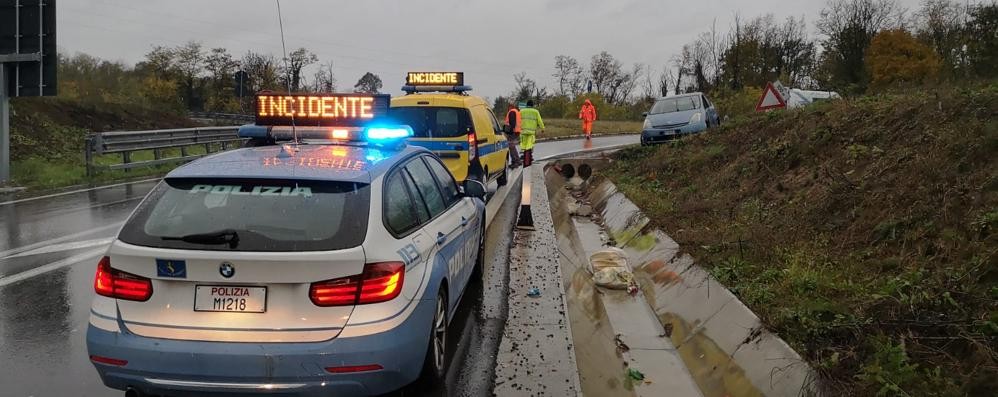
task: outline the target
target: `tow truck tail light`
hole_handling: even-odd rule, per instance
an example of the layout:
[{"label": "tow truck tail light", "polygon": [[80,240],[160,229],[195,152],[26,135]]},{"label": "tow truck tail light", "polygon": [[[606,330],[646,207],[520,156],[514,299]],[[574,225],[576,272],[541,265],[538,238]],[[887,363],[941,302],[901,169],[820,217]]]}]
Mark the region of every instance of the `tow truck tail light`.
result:
[{"label": "tow truck tail light", "polygon": [[478,158],[479,153],[478,152],[477,135],[474,131],[469,131],[468,133],[469,155],[470,159],[474,159]]},{"label": "tow truck tail light", "polygon": [[400,294],[403,285],[405,270],[405,265],[401,262],[366,263],[362,274],[314,283],[310,287],[309,297],[313,304],[323,307],[378,303],[392,300]]},{"label": "tow truck tail light", "polygon": [[121,271],[111,267],[110,258],[104,255],[98,263],[95,276],[94,287],[96,293],[103,296],[119,299],[137,301],[147,301],[151,296],[153,292],[152,283],[150,279]]}]

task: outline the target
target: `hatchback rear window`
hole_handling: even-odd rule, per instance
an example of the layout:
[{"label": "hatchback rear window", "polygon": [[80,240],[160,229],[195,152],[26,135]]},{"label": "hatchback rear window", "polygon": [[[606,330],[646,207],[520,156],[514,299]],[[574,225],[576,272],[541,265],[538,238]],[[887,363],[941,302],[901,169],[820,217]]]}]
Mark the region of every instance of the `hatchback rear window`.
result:
[{"label": "hatchback rear window", "polygon": [[658,114],[692,110],[698,108],[696,97],[690,96],[686,97],[672,98],[663,99],[656,101],[649,113],[652,114]]},{"label": "hatchback rear window", "polygon": [[236,180],[174,178],[166,180],[157,185],[123,227],[118,239],[127,243],[151,247],[204,250],[263,251],[320,251],[352,248],[362,244],[366,234],[370,203],[369,185],[345,182],[246,179]]},{"label": "hatchback rear window", "polygon": [[422,106],[424,107],[393,107],[390,111],[391,118],[398,123],[408,125],[413,129],[414,137],[421,138],[458,137],[466,135],[469,131],[474,131],[469,111],[463,108]]}]

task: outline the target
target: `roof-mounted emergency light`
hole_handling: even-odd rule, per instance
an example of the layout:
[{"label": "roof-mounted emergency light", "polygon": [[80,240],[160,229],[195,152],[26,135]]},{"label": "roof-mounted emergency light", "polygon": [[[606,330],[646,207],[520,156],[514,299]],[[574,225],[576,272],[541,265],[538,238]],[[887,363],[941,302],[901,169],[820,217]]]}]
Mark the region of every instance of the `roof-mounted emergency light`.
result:
[{"label": "roof-mounted emergency light", "polygon": [[239,128],[238,134],[241,138],[264,139],[272,140],[273,142],[310,140],[317,141],[328,141],[341,144],[364,145],[369,145],[381,147],[396,147],[404,144],[406,139],[413,136],[413,130],[408,125],[393,125],[373,124],[367,127],[323,127],[307,126],[303,127],[244,125]]}]

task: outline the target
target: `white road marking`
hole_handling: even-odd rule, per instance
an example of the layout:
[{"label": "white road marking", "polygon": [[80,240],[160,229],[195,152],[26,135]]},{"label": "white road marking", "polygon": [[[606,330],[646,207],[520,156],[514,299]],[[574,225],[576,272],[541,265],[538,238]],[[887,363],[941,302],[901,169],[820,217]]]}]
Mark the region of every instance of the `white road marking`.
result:
[{"label": "white road marking", "polygon": [[95,239],[91,240],[70,242],[66,243],[45,246],[32,250],[5,257],[0,257],[0,259],[11,259],[20,257],[44,254],[48,253],[61,252],[78,249],[109,245],[114,239],[112,236],[107,238]]},{"label": "white road marking", "polygon": [[25,252],[33,250],[50,245],[61,243],[70,240],[76,239],[80,237],[105,231],[111,229],[117,229],[124,223],[122,222],[115,223],[76,233],[60,237],[38,242],[24,246],[3,251],[0,251],[0,259],[16,255]]},{"label": "white road marking", "polygon": [[0,202],[0,206],[51,198],[87,192],[96,190],[100,190],[132,184],[136,184],[161,180],[161,176],[156,178],[153,178],[141,180],[96,187],[76,190],[42,196],[32,197],[4,202]]},{"label": "white road marking", "polygon": [[627,143],[623,144],[618,144],[579,150],[563,152],[558,154],[554,154],[538,158],[534,160],[538,162],[568,156],[586,153],[591,152],[597,152],[606,151],[623,148],[625,147],[638,145],[638,143]]},{"label": "white road marking", "polygon": [[71,265],[80,262],[95,258],[105,252],[105,248],[102,247],[88,251],[54,262],[25,271],[7,276],[0,277],[0,287],[2,287],[33,277]]}]

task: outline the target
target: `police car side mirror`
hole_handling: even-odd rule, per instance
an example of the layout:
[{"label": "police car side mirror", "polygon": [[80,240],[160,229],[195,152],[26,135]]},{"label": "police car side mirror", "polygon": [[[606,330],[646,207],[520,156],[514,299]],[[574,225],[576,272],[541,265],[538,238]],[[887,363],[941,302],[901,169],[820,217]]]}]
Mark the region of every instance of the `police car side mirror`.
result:
[{"label": "police car side mirror", "polygon": [[472,180],[465,180],[463,186],[463,192],[466,197],[470,197],[484,199],[486,196],[486,189],[485,185],[478,181]]},{"label": "police car side mirror", "polygon": [[643,112],[642,115],[642,117],[646,117],[648,116],[648,112]]}]

